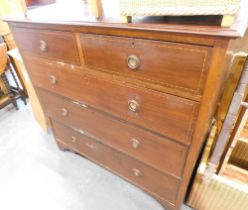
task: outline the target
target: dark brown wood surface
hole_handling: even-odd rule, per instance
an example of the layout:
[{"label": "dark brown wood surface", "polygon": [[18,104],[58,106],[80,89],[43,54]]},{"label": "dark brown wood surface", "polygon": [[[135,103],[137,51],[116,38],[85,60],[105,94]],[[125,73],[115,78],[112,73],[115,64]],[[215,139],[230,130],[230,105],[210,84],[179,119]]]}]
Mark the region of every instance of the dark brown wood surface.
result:
[{"label": "dark brown wood surface", "polygon": [[[99,69],[114,74],[126,76],[128,78],[132,77],[144,81],[170,87],[176,89],[180,89],[186,92],[190,92],[197,95],[201,95],[203,90],[211,55],[211,47],[206,47],[166,42],[142,40],[143,39],[124,38],[109,36],[95,35],[81,34],[81,40],[85,64],[88,68]],[[128,57],[133,55],[138,57],[140,64],[136,69],[131,69],[128,65]]]},{"label": "dark brown wood surface", "polygon": [[[128,85],[122,84],[117,84],[112,82],[97,78],[89,74],[83,73],[82,70],[76,68],[70,69],[59,64],[54,64],[47,62],[42,62],[41,60],[24,56],[25,58],[27,68],[32,69],[30,76],[34,85],[41,88],[57,93],[61,95],[91,106],[141,126],[147,129],[154,131],[183,143],[190,144],[192,134],[194,127],[194,122],[198,109],[198,103],[174,96]],[[127,103],[131,100],[135,100],[139,105],[139,110],[136,112],[130,111]],[[56,84],[52,84],[49,79],[50,75],[56,77]]]},{"label": "dark brown wood surface", "polygon": [[[147,19],[137,19],[131,24],[122,24],[106,16],[99,20],[95,20],[89,11],[87,5],[77,8],[75,14],[54,13],[55,5],[50,8],[53,12],[52,16],[46,15],[47,10],[39,10],[28,15],[28,18],[12,18],[8,20],[32,81],[39,92],[49,119],[54,118],[53,125],[58,121],[67,126],[54,125],[54,131],[59,147],[73,150],[88,157],[140,187],[151,194],[167,209],[180,209],[183,202],[191,175],[215,110],[227,72],[226,66],[226,54],[229,40],[241,36],[246,28],[246,19],[240,18],[247,16],[248,12],[244,12],[240,15],[232,28],[223,28],[216,26],[177,24],[165,23],[163,18],[154,22]],[[141,60],[141,71],[129,72],[126,66],[124,52],[137,54]],[[182,46],[193,50],[192,54],[173,49],[168,52],[164,50],[164,45],[175,46]],[[46,51],[45,57],[39,50],[39,43],[41,38],[46,41],[53,51]],[[137,112],[129,111],[128,100],[134,100],[140,105]],[[130,144],[130,140],[134,137],[139,140],[140,146],[136,151]],[[121,40],[134,40],[138,48],[129,50],[129,43]],[[102,128],[93,129],[96,118],[102,124]],[[59,95],[58,99],[48,94],[44,94],[44,90],[53,94]],[[73,136],[79,139],[78,144],[72,144]],[[28,36],[33,37],[34,42],[27,44]],[[69,44],[60,44],[65,37]],[[145,177],[133,177],[133,174],[141,174]],[[150,48],[153,55],[149,55],[146,45]],[[194,92],[187,91],[181,87],[191,88]],[[94,41],[87,37],[101,37]],[[200,80],[200,70],[204,70],[203,76]],[[82,135],[87,130],[90,137]],[[110,36],[111,42],[103,38]],[[207,65],[202,67],[205,58]],[[151,155],[156,149],[157,155]],[[33,31],[30,36],[26,31]],[[157,42],[159,46],[152,46]],[[165,56],[169,60],[162,60]],[[162,163],[163,158],[168,159]],[[173,160],[178,166],[172,164]],[[89,119],[84,122],[83,118]],[[25,43],[30,47],[26,48]],[[61,113],[66,115],[64,118]],[[169,86],[167,82],[174,87]]]},{"label": "dark brown wood surface", "polygon": [[[131,125],[124,121],[121,121],[108,115],[101,113],[85,105],[80,104],[74,101],[66,100],[60,97],[50,94],[47,92],[40,89],[36,89],[43,107],[48,116],[64,124],[68,124],[80,132],[85,133],[85,135],[92,136],[102,142],[141,161],[146,163],[153,167],[166,173],[181,179],[183,169],[187,151],[186,147],[173,142],[172,141],[139,128]],[[62,109],[68,110],[66,116],[63,115]],[[132,144],[136,142],[132,141],[136,141],[138,145],[134,148]]]},{"label": "dark brown wood surface", "polygon": [[[80,62],[74,33],[63,32],[65,33],[58,32],[54,32],[43,30],[39,30],[39,31],[21,28],[15,28],[12,33],[18,34],[16,40],[21,48],[22,51],[32,55],[35,55],[41,57],[59,61],[66,62],[74,64],[79,64]],[[44,49],[44,51],[40,50],[41,42],[45,44],[47,49]]]},{"label": "dark brown wood surface", "polygon": [[228,70],[225,65],[226,63],[226,55],[229,40],[224,39],[222,40],[216,41],[216,44],[213,49],[213,56],[211,62],[207,80],[206,83],[202,101],[200,107],[199,113],[197,118],[195,131],[192,138],[192,142],[188,155],[184,172],[184,178],[180,186],[178,197],[178,205],[180,205],[180,200],[183,200],[185,195],[190,178],[196,162],[196,157],[198,157],[207,133],[212,121],[213,116],[217,106],[217,101],[218,103],[220,95],[226,76]]},{"label": "dark brown wood surface", "polygon": [[[116,173],[135,184],[143,187],[141,188],[145,190],[160,198],[162,198],[169,203],[174,204],[176,200],[177,191],[180,182],[176,179],[151,168],[144,164],[120,153],[96,141],[91,138],[85,136],[61,124],[56,123],[52,121],[52,123],[56,139],[60,143],[65,144],[61,146],[67,149],[72,149],[80,154],[88,157],[99,163],[108,169]],[[75,137],[73,143],[72,136]],[[155,179],[158,182],[154,182]]]}]

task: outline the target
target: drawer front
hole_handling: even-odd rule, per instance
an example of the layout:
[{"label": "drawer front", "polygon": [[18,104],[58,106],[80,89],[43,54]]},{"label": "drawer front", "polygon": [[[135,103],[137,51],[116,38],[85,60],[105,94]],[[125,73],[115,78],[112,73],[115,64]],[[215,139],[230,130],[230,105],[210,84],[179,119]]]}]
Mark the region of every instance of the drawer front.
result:
[{"label": "drawer front", "polygon": [[48,93],[48,92],[37,89],[37,91],[43,107],[48,116],[64,124],[69,125],[80,132],[86,135],[91,136],[108,145],[151,166],[159,170],[181,178],[187,151],[186,147],[139,128],[118,120],[100,112],[90,109],[89,107],[80,105]]},{"label": "drawer front", "polygon": [[206,47],[172,43],[166,42],[144,40],[127,38],[123,38],[99,35],[93,35],[81,34],[81,42],[86,66],[91,68],[100,69],[125,76],[165,86],[201,95],[205,81],[208,68],[211,51],[211,47]]},{"label": "drawer front", "polygon": [[121,153],[106,146],[71,129],[70,128],[57,123],[53,122],[53,130],[56,138],[59,143],[61,142],[65,144],[68,148],[73,150],[95,161],[103,166],[133,183],[145,190],[161,197],[172,203],[175,203],[177,193],[180,182],[176,179],[168,175],[166,175],[152,168]]},{"label": "drawer front", "polygon": [[36,30],[20,28],[13,28],[12,30],[16,41],[18,46],[21,51],[29,54],[44,58],[52,59],[58,61],[74,64],[80,64],[79,56],[76,42],[74,33],[66,32],[40,30]]},{"label": "drawer front", "polygon": [[194,123],[199,104],[195,102],[170,95],[154,91],[136,87],[127,86],[124,84],[119,84],[104,80],[82,72],[82,70],[70,69],[49,63],[33,59],[25,59],[27,68],[28,66],[30,76],[35,86],[43,88],[88,105],[134,123],[138,125],[159,133],[163,135],[177,140],[184,143],[189,144],[191,140],[192,133],[194,129]]}]

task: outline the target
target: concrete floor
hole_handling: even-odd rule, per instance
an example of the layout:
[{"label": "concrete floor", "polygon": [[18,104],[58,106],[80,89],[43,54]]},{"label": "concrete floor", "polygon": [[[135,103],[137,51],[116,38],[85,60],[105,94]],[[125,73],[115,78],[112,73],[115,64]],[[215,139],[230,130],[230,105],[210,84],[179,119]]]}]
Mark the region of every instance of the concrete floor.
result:
[{"label": "concrete floor", "polygon": [[[42,130],[34,120],[31,111],[30,106],[23,106],[20,101],[20,110],[17,111],[10,105],[0,111],[0,209],[3,210],[163,210],[160,204],[141,190],[86,159],[74,154],[70,152],[63,152],[58,149],[52,136],[44,134]],[[181,209],[186,210],[191,208],[184,206]]]}]

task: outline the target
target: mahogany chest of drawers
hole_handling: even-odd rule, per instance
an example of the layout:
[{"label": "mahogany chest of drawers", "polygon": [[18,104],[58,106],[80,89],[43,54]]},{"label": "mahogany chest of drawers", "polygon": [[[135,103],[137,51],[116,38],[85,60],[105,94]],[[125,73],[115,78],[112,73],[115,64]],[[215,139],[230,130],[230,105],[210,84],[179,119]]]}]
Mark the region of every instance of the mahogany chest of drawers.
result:
[{"label": "mahogany chest of drawers", "polygon": [[228,45],[230,39],[238,36],[235,31],[230,31],[216,27],[193,27],[138,23],[126,24],[98,21],[64,22],[35,21],[24,19],[9,19],[8,21],[22,55],[29,74],[53,131],[58,146],[63,150],[68,149],[77,152],[136,185],[154,197],[167,209],[179,209],[183,201],[191,175],[213,115],[226,72],[225,65],[225,58]]}]

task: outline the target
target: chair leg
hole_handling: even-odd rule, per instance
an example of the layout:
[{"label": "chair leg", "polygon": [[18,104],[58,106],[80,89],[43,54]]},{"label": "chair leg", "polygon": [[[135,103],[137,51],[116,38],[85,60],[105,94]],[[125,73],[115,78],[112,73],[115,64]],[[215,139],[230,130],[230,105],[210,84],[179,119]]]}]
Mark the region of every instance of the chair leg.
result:
[{"label": "chair leg", "polygon": [[13,67],[10,61],[8,63],[9,70],[14,80],[16,87],[17,90],[19,95],[21,96],[21,98],[25,105],[27,105],[26,98],[26,96],[24,92],[20,87],[15,75],[13,69]]},{"label": "chair leg", "polygon": [[7,89],[8,93],[9,96],[12,103],[16,109],[17,110],[19,109],[18,106],[15,96],[12,92],[11,89],[9,82],[5,74],[5,71],[1,76],[4,83]]},{"label": "chair leg", "polygon": [[8,66],[7,70],[8,68],[14,81],[17,88],[20,89],[19,83],[18,82],[16,78],[14,73],[12,63],[11,65],[10,61],[8,61]]},{"label": "chair leg", "polygon": [[21,98],[24,104],[27,105],[26,96],[23,90],[20,90],[19,94],[21,95]]},{"label": "chair leg", "polygon": [[19,108],[17,102],[17,101],[13,95],[14,94],[10,94],[10,99],[16,110],[19,110]]}]

